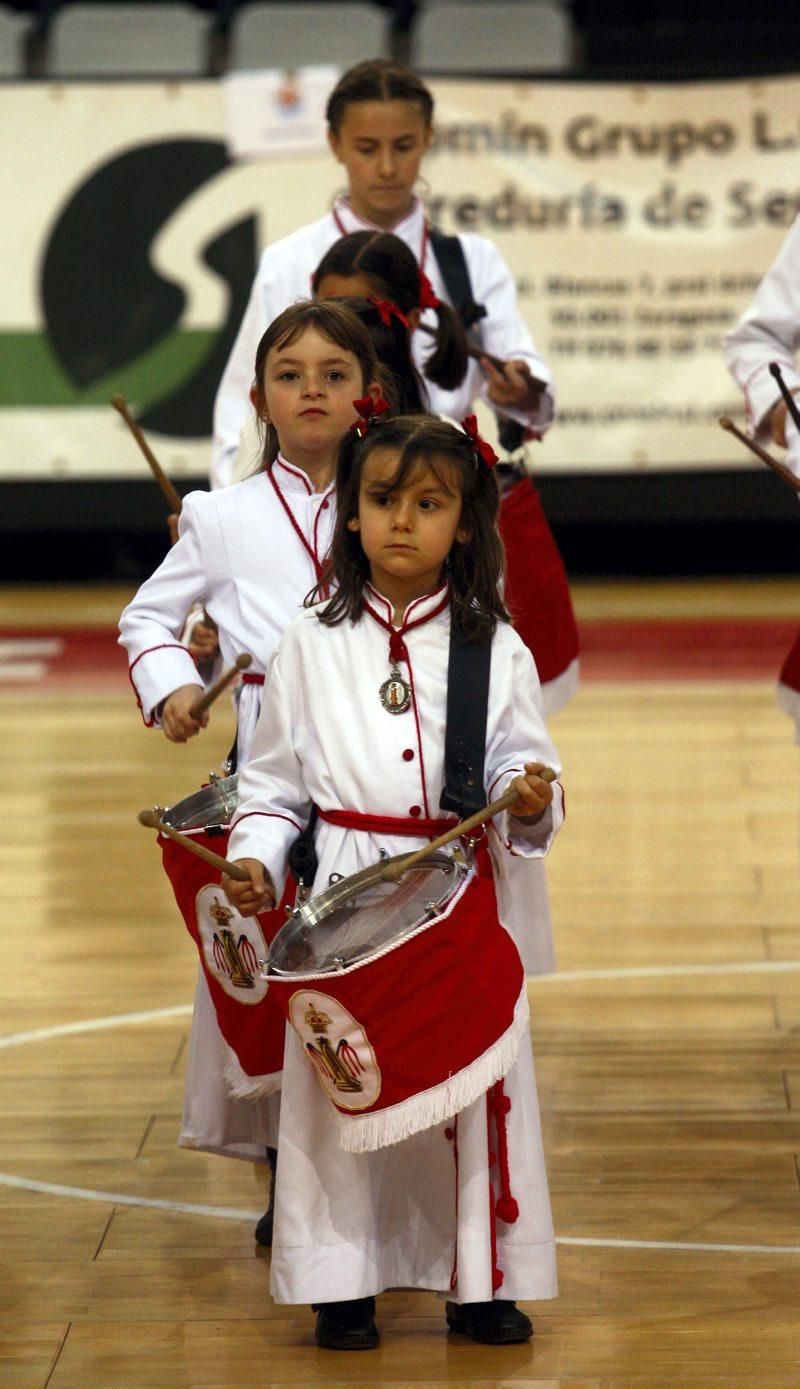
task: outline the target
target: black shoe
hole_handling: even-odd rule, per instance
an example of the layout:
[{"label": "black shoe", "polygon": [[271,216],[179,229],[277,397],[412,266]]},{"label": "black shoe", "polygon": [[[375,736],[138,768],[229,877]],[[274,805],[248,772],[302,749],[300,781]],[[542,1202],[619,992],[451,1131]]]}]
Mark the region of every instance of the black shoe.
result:
[{"label": "black shoe", "polygon": [[524,1342],[533,1336],[533,1327],[530,1318],[516,1306],[515,1302],[506,1300],[495,1300],[488,1302],[457,1304],[447,1301],[445,1305],[447,1323],[449,1330],[468,1336],[477,1342],[489,1344],[506,1344]]},{"label": "black shoe", "polygon": [[277,1150],[273,1148],[266,1148],[267,1162],[271,1170],[272,1176],[271,1194],[268,1209],[258,1221],[254,1233],[256,1242],[263,1247],[271,1247],[273,1236],[276,1170],[277,1162]]},{"label": "black shoe", "polygon": [[317,1319],[315,1335],[317,1344],[322,1348],[338,1350],[354,1350],[371,1349],[378,1346],[380,1338],[374,1317],[375,1307],[375,1297],[368,1297],[354,1300],[314,1304],[311,1309],[317,1313]]}]

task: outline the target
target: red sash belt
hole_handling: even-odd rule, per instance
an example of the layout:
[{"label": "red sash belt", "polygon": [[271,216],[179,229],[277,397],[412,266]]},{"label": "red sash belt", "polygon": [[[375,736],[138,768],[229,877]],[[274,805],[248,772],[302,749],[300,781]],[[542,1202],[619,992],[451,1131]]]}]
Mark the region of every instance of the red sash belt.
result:
[{"label": "red sash belt", "polygon": [[264,674],[250,673],[246,672],[242,674],[241,679],[243,684],[247,684],[263,686],[265,682],[265,678]]},{"label": "red sash belt", "polygon": [[386,834],[411,837],[427,837],[433,839],[457,823],[455,818],[396,817],[373,815],[347,810],[328,810],[318,809],[319,818],[324,821],[341,827],[379,834]]}]

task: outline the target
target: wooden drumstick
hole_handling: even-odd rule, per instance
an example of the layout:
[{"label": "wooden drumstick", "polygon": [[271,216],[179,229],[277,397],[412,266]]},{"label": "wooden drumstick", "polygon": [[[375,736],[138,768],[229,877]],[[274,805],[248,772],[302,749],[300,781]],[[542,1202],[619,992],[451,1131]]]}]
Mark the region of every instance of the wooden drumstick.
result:
[{"label": "wooden drumstick", "polygon": [[131,414],[125,398],[120,395],[116,395],[111,398],[111,403],[125,421],[134,437],[169,505],[172,512],[179,514],[182,507],[182,498],[159,464],[148,444],[138,424]]},{"label": "wooden drumstick", "polygon": [[241,653],[237,658],[233,666],[227,669],[215,684],[196,700],[189,710],[190,717],[198,721],[202,715],[240,672],[247,669],[252,664],[252,656],[248,653]]},{"label": "wooden drumstick", "polygon": [[[478,827],[504,810],[520,798],[517,791],[509,789],[502,797],[478,811],[467,819],[460,822],[422,848],[384,867],[381,874],[382,879],[386,881],[398,881],[406,870],[427,857],[433,852]],[[554,782],[558,776],[550,767],[545,767],[538,774],[541,779],[547,782]]]},{"label": "wooden drumstick", "polygon": [[162,834],[172,839],[194,854],[233,879],[243,882],[250,882],[250,877],[246,870],[216,854],[191,838],[175,830],[164,822],[155,810],[142,810],[137,817],[142,826],[156,829]]},{"label": "wooden drumstick", "polygon": [[796,427],[800,430],[800,413],[794,395],[789,390],[783,378],[780,366],[777,362],[770,362],[769,371],[775,380],[788,410]]},{"label": "wooden drumstick", "polygon": [[787,483],[796,492],[800,492],[800,479],[797,478],[775,458],[736,427],[728,416],[719,417],[719,423],[722,428],[731,433],[738,439],[756,456]]}]

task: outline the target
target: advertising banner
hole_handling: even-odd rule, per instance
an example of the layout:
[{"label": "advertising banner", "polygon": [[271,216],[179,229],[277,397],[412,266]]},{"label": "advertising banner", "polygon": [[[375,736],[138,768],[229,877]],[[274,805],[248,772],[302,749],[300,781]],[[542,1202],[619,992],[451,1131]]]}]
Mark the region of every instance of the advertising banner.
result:
[{"label": "advertising banner", "polygon": [[[742,420],[741,399],[720,358],[720,336],[747,305],[800,206],[796,153],[800,143],[800,78],[655,85],[437,80],[437,136],[425,168],[429,214],[445,231],[474,232],[494,239],[515,274],[523,313],[557,380],[559,420],[531,457],[538,473],[750,466],[751,457],[715,424],[722,412]],[[247,159],[231,155],[222,82],[7,84],[0,86],[5,215],[0,226],[0,479],[140,477],[145,464],[108,401],[117,392],[128,399],[165,469],[177,478],[207,476],[213,395],[241,318],[262,246],[321,216],[343,184],[341,168],[325,150]]]}]

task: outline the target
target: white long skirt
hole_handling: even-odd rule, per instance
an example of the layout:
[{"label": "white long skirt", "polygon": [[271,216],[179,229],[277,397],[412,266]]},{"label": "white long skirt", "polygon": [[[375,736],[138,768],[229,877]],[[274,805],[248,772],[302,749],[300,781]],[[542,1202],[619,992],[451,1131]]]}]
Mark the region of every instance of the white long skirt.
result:
[{"label": "white long skirt", "polygon": [[266,1161],[265,1148],[277,1147],[280,1109],[280,1092],[258,1100],[234,1098],[229,1092],[224,1076],[227,1054],[203,969],[199,968],[194,1004],[185,1087],[184,1107],[179,1146],[254,1161]]},{"label": "white long skirt", "polygon": [[484,1096],[458,1115],[455,1140],[446,1136],[453,1126],[439,1126],[372,1154],[350,1154],[337,1145],[335,1110],[321,1088],[294,1032],[287,1030],[270,1287],[277,1303],[308,1303],[355,1299],[397,1287],[434,1290],[457,1302],[489,1301],[493,1298],[536,1300],[556,1297],[555,1244],[541,1136],[532,1052],[526,1039],[504,1085],[512,1104],[507,1123],[511,1193],[520,1206],[517,1222],[507,1225],[497,1218],[497,1264],[504,1274],[501,1287],[493,1293],[490,1210],[489,1130]]}]

